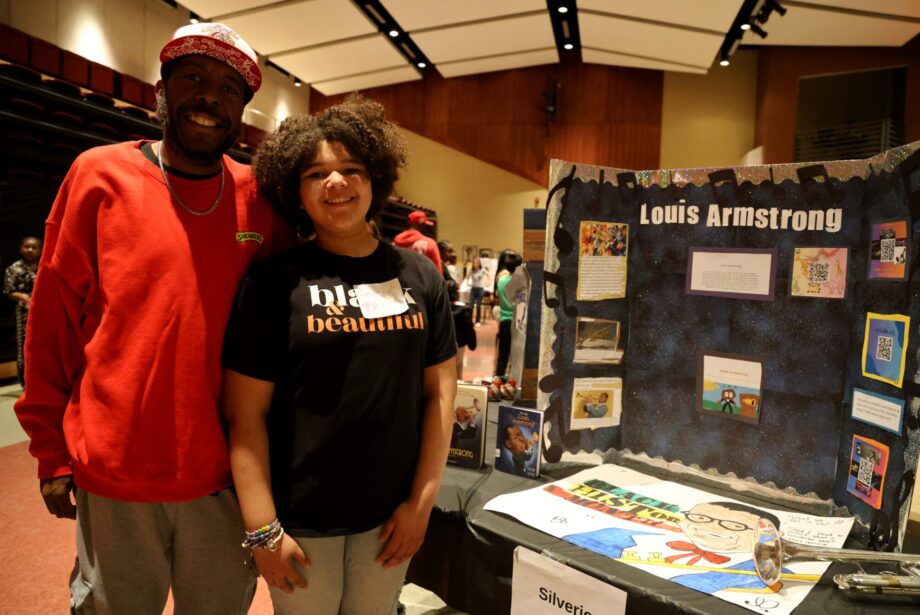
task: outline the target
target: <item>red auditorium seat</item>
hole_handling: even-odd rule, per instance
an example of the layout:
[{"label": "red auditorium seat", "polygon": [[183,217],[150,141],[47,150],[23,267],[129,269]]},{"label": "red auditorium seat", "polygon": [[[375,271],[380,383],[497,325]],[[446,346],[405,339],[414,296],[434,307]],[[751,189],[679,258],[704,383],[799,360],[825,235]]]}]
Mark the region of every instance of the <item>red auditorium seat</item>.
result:
[{"label": "red auditorium seat", "polygon": [[13,97],[6,101],[9,109],[14,113],[26,116],[35,117],[42,117],[46,112],[45,108],[40,104],[30,100],[17,97]]},{"label": "red auditorium seat", "polygon": [[5,135],[4,139],[9,143],[19,145],[38,148],[42,148],[46,145],[44,141],[34,135],[20,132],[12,132]]},{"label": "red auditorium seat", "polygon": [[56,110],[51,113],[51,119],[56,123],[71,127],[81,127],[84,121],[77,115],[66,111]]},{"label": "red auditorium seat", "polygon": [[85,149],[69,143],[61,142],[54,142],[49,147],[50,150],[59,154],[75,158],[77,156]]},{"label": "red auditorium seat", "polygon": [[81,56],[66,50],[62,50],[62,74],[63,78],[79,86],[89,87],[89,61]]},{"label": "red auditorium seat", "polygon": [[90,62],[90,88],[98,92],[111,96],[115,96],[115,71],[110,68],[95,62]]},{"label": "red auditorium seat", "polygon": [[79,98],[82,96],[80,88],[71,82],[59,79],[45,79],[44,84],[48,87],[68,96]]},{"label": "red auditorium seat", "polygon": [[40,73],[30,68],[13,64],[0,64],[0,73],[4,74],[20,81],[38,84],[42,84],[42,78]]},{"label": "red auditorium seat", "polygon": [[94,104],[106,107],[114,107],[115,103],[114,99],[106,94],[94,91],[88,91],[83,94],[87,101],[94,103]]},{"label": "red auditorium seat", "polygon": [[120,98],[124,101],[139,106],[143,105],[144,99],[144,84],[141,80],[131,76],[122,74],[121,79]]},{"label": "red auditorium seat", "polygon": [[135,106],[127,105],[117,105],[116,108],[127,115],[129,115],[145,121],[149,121],[150,117],[149,112],[144,109]]},{"label": "red auditorium seat", "polygon": [[102,122],[93,122],[87,125],[87,129],[101,136],[114,140],[120,140],[120,138],[117,130],[111,126]]},{"label": "red auditorium seat", "polygon": [[56,77],[61,77],[62,71],[62,56],[61,49],[55,45],[46,41],[32,37],[31,42],[31,66],[35,69],[42,73]]},{"label": "red auditorium seat", "polygon": [[150,110],[155,111],[156,109],[156,99],[155,90],[154,86],[146,83],[144,83],[143,90],[143,106]]},{"label": "red auditorium seat", "polygon": [[0,58],[26,66],[29,62],[29,36],[22,32],[4,24],[0,23]]}]

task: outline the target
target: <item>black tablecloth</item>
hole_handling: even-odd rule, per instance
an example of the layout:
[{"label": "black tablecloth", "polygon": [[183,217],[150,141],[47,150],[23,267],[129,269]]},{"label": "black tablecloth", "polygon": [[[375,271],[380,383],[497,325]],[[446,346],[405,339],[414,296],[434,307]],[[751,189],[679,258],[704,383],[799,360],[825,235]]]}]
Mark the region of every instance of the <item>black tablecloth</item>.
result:
[{"label": "black tablecloth", "polygon": [[[646,615],[747,615],[753,612],[714,597],[692,590],[543,533],[504,515],[482,510],[485,504],[497,495],[524,490],[565,477],[583,468],[563,465],[544,468],[545,475],[536,481],[492,470],[490,458],[481,472],[447,467],[424,545],[409,567],[408,580],[433,591],[452,607],[476,615],[507,615],[510,611],[513,552],[517,545],[548,554],[572,567],[628,592],[627,614]],[[855,572],[855,565],[834,563],[793,615],[832,615],[847,614],[874,615],[920,613],[920,597],[867,596],[854,599],[837,589],[832,580],[834,574]],[[494,450],[496,425],[490,421],[485,450]],[[490,416],[497,416],[497,409],[490,407]],[[726,494],[730,498],[740,499],[737,493]]]}]

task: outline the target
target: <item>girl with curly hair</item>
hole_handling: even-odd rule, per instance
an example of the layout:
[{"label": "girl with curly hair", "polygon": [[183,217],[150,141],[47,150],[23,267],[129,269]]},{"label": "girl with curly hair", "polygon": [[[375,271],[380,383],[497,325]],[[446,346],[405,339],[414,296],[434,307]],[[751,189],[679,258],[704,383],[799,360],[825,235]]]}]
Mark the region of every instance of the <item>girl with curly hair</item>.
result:
[{"label": "girl with curly hair", "polygon": [[447,456],[456,383],[455,342],[450,306],[441,275],[426,257],[376,240],[367,222],[389,196],[406,157],[402,139],[380,105],[357,97],[310,117],[290,117],[261,145],[254,171],[262,192],[308,241],[255,266],[242,282],[224,342],[224,412],[229,425],[231,465],[254,562],[270,587],[276,613],[388,615],[395,612],[409,561],[421,545]]}]

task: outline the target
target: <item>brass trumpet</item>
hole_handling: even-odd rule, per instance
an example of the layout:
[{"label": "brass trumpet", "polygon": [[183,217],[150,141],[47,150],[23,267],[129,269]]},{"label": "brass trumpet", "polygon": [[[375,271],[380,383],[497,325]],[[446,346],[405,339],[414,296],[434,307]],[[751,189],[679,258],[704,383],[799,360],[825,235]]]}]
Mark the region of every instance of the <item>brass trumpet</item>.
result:
[{"label": "brass trumpet", "polygon": [[[769,587],[773,587],[780,579],[782,569],[785,564],[799,561],[854,562],[861,571],[857,574],[839,574],[834,576],[834,581],[839,589],[869,593],[891,593],[920,595],[920,555],[831,548],[814,547],[784,540],[772,522],[762,517],[758,523],[753,546],[753,559],[758,577]],[[897,563],[905,574],[886,572],[878,574],[867,574],[858,562],[884,562]]]}]

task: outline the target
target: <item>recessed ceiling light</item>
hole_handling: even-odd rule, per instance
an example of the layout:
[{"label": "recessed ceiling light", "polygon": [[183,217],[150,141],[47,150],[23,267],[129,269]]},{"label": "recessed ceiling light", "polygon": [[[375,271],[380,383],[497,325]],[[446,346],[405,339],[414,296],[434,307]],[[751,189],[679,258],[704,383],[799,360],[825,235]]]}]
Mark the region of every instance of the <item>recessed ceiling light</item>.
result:
[{"label": "recessed ceiling light", "polygon": [[743,31],[749,30],[751,29],[751,25],[749,23],[745,23],[740,26],[741,30],[745,30]]},{"label": "recessed ceiling light", "polygon": [[729,66],[730,62],[728,61],[730,60],[724,59],[719,62],[720,66],[726,67],[724,66]]},{"label": "recessed ceiling light", "polygon": [[564,6],[560,6],[558,9],[558,12],[563,14],[568,12],[568,8]]},{"label": "recessed ceiling light", "polygon": [[426,68],[427,64],[424,62],[418,62],[417,65],[420,68]]},{"label": "recessed ceiling light", "polygon": [[399,36],[399,31],[395,29],[389,31],[389,36],[394,38]]},{"label": "recessed ceiling light", "polygon": [[568,50],[572,50],[574,47],[574,45],[570,43],[566,43],[564,46],[564,49]]}]

